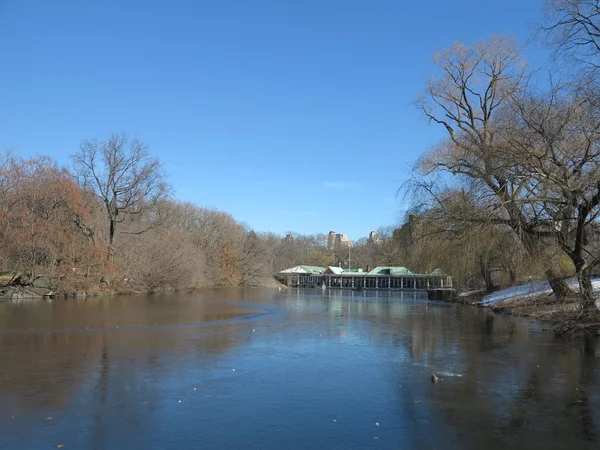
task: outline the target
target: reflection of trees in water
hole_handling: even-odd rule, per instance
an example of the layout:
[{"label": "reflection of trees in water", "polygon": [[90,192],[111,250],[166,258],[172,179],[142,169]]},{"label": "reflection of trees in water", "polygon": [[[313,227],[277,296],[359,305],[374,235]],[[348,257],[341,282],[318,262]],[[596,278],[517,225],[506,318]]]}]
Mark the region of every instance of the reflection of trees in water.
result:
[{"label": "reflection of trees in water", "polygon": [[5,333],[0,335],[0,397],[5,398],[14,398],[17,406],[26,410],[64,406],[72,393],[92,369],[101,351],[102,342],[100,336],[92,334],[82,334],[75,336],[69,333]]},{"label": "reflection of trees in water", "polygon": [[[406,350],[398,353],[392,363],[398,394],[398,404],[404,405],[402,413],[415,427],[410,429],[415,445],[442,445],[446,448],[459,447],[469,441],[468,448],[489,447],[490,437],[497,439],[498,448],[505,448],[506,444],[535,447],[542,442],[549,447],[555,445],[559,448],[571,443],[597,442],[599,433],[597,407],[591,398],[599,365],[595,359],[597,340],[591,337],[581,342],[548,342],[548,334],[533,333],[525,325],[520,325],[511,318],[471,308],[415,302],[410,304],[391,301],[359,300],[338,295],[315,297],[304,302],[304,312],[321,304],[333,324],[353,330],[353,319],[372,324],[366,331],[372,344],[384,348],[397,348]],[[447,377],[439,384],[431,385],[429,374],[436,371],[458,372],[463,377]],[[437,442],[440,435],[449,438],[448,442]],[[552,433],[552,441],[548,442],[547,433]],[[458,435],[468,429],[468,435]]]},{"label": "reflection of trees in water", "polygon": [[[219,320],[238,316],[242,310],[236,306],[221,305],[217,302],[201,302],[191,298],[176,302],[173,297],[147,297],[123,298],[97,298],[84,302],[73,301],[49,303],[42,302],[18,305],[0,304],[0,329],[20,328],[24,331],[0,332],[0,399],[11,399],[16,410],[36,410],[42,408],[59,408],[65,406],[75,396],[89,396],[100,405],[115,402],[141,400],[134,395],[159,384],[172,370],[168,361],[179,356],[189,354],[190,349],[200,358],[229,352],[244,342],[245,327],[238,324],[221,324],[217,327],[176,326],[163,328],[116,329],[93,332],[78,331],[34,332],[25,331],[30,328],[43,329],[61,328],[67,326],[82,329],[89,325],[108,326],[134,320],[147,324],[161,318],[167,322],[182,323],[200,318]],[[135,386],[128,383],[135,379]],[[3,401],[5,409],[9,401]]]},{"label": "reflection of trees in water", "polygon": [[[104,347],[97,368],[93,388],[88,392],[90,409],[86,414],[94,419],[90,431],[90,440],[100,448],[113,448],[115,430],[119,431],[118,441],[128,440],[139,443],[139,434],[144,429],[153,428],[148,422],[148,415],[141,423],[139,409],[165,408],[164,401],[175,403],[178,399],[171,397],[173,388],[165,383],[176,379],[181,386],[175,389],[189,392],[193,386],[205,392],[210,391],[209,380],[204,377],[204,367],[212,367],[219,358],[247,342],[248,327],[235,322],[206,327],[179,327],[137,330],[104,333]],[[194,360],[193,366],[182,365],[181,360]],[[183,367],[184,373],[178,373]]]},{"label": "reflection of trees in water", "polygon": [[[486,361],[496,351],[502,351],[527,338],[528,330],[516,326],[510,319],[499,317],[485,311],[457,306],[435,305],[416,305],[415,311],[401,318],[393,318],[390,323],[399,335],[404,329],[405,343],[410,359],[398,362],[394,371],[397,375],[398,402],[405,405],[405,411],[414,425],[413,433],[416,445],[449,448],[479,448],[488,442],[490,429],[477,429],[478,423],[484,424],[482,417],[493,418],[496,406],[481,394],[493,388],[493,365]],[[432,384],[429,377],[432,372],[438,373],[443,380],[438,384]],[[468,435],[459,435],[466,430],[470,430]],[[446,372],[462,376],[448,376]]]},{"label": "reflection of trees in water", "polygon": [[[532,430],[552,432],[555,437],[560,436],[564,442],[570,437],[574,437],[576,441],[597,443],[599,430],[598,425],[590,399],[595,390],[595,374],[598,364],[595,358],[597,338],[588,337],[582,341],[561,341],[553,345],[541,346],[540,351],[528,363],[522,377],[517,381],[519,386],[514,396],[512,405],[508,406],[506,417],[500,428],[508,434],[529,435]],[[578,434],[572,430],[579,430]],[[543,415],[538,414],[543,411]]]},{"label": "reflection of trees in water", "polygon": [[[414,298],[399,302],[387,296],[370,297],[315,291],[305,295],[296,291],[237,290],[223,295],[235,302],[259,301],[282,304],[288,312],[279,319],[261,321],[255,324],[230,322],[216,326],[152,328],[97,332],[27,333],[0,333],[0,400],[10,399],[11,403],[0,404],[0,411],[16,406],[24,410],[63,406],[72,402],[83,416],[90,418],[86,425],[100,447],[110,447],[113,428],[119,429],[133,440],[136,430],[153,426],[139,423],[135,408],[163,408],[164,404],[154,403],[164,398],[166,380],[176,379],[181,384],[191,383],[218,388],[210,374],[221,356],[247,343],[253,327],[273,343],[290,331],[310,340],[312,326],[316,335],[344,341],[353,337],[363,340],[377,353],[381,367],[390,367],[386,375],[396,387],[394,404],[399,405],[398,416],[407,421],[414,447],[461,448],[489,448],[492,440],[501,448],[527,444],[534,447],[597,442],[599,432],[598,403],[593,397],[597,380],[596,341],[591,339],[574,342],[552,341],[546,334],[533,332],[509,318],[466,307],[427,303]],[[74,317],[49,317],[49,323],[71,323],[77,314],[85,314],[85,306],[81,304],[67,311]],[[444,377],[440,383],[433,385],[428,377],[433,370],[461,373],[463,377]],[[185,305],[172,304],[169,314],[189,316],[194,301],[187,301]],[[218,301],[218,293],[214,291],[200,294],[197,299]],[[164,305],[158,297],[148,303],[161,309]],[[381,362],[381,355],[390,355],[386,361]],[[186,371],[181,374],[173,372],[183,367]],[[0,306],[0,320],[6,319]],[[127,423],[127,427],[119,426],[118,421]],[[181,361],[193,362],[182,366]]]},{"label": "reflection of trees in water", "polygon": [[27,330],[59,330],[71,329],[123,327],[132,326],[136,327],[147,326],[181,324],[189,324],[240,317],[252,313],[252,311],[228,302],[218,302],[219,298],[211,297],[204,299],[197,296],[155,295],[157,296],[133,296],[95,297],[83,300],[54,301],[50,302],[41,301],[18,304],[0,303],[0,329]]},{"label": "reflection of trees in water", "polygon": [[467,346],[473,344],[471,337],[479,340],[478,347],[485,351],[509,345],[514,338],[527,333],[526,329],[517,327],[515,323],[509,319],[479,310],[452,305],[425,302],[426,297],[423,293],[412,291],[369,291],[355,292],[346,290],[294,289],[283,294],[280,301],[290,309],[319,318],[325,313],[333,325],[349,327],[354,319],[373,324],[369,331],[370,340],[381,345],[407,346],[413,358],[427,358],[439,351],[451,351],[451,346],[465,338]]},{"label": "reflection of trees in water", "polygon": [[[527,342],[505,333],[513,330],[509,325],[501,334],[507,342],[506,348],[496,345],[494,350],[476,345],[477,340],[465,339],[459,353],[446,356],[450,362],[458,358],[465,367],[463,378],[448,378],[433,386],[424,379],[420,385],[423,399],[419,409],[407,408],[414,416],[414,421],[424,434],[429,427],[446,427],[450,436],[456,436],[457,430],[469,429],[468,448],[489,448],[490,436],[497,440],[498,448],[508,445],[512,448],[559,448],[586,443],[598,445],[598,404],[592,401],[596,382],[596,370],[600,367],[594,355],[597,341],[592,338],[584,342],[547,342],[541,335],[539,343],[530,337]],[[407,387],[399,387],[399,396],[404,398],[414,396],[414,383],[399,383]],[[483,325],[486,333],[491,333],[488,319]],[[441,357],[436,364],[439,368],[445,358]]]},{"label": "reflection of trees in water", "polygon": [[96,401],[92,403],[95,410],[92,416],[93,424],[90,431],[91,436],[91,440],[96,448],[106,448],[106,438],[103,423],[106,420],[101,412],[107,405],[110,374],[111,370],[109,357],[105,339],[103,339],[102,353],[100,359],[99,368],[96,385],[94,390],[95,394],[94,396]]},{"label": "reflection of trees in water", "polygon": [[590,404],[590,399],[595,391],[595,376],[597,364],[596,357],[598,346],[598,338],[589,335],[584,338],[583,348],[580,352],[580,375],[579,382],[580,388],[576,389],[576,398],[579,408],[577,408],[579,412],[581,420],[581,428],[582,434],[587,440],[597,442],[599,433],[598,424],[594,417],[593,410]]}]

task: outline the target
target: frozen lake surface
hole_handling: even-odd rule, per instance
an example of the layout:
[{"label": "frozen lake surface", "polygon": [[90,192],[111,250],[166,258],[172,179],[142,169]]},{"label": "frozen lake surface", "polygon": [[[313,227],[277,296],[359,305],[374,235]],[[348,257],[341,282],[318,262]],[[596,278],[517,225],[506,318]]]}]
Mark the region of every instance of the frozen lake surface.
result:
[{"label": "frozen lake surface", "polygon": [[[427,301],[414,292],[286,290],[215,290],[183,296],[97,298],[83,301],[0,303],[0,449],[145,449],[429,449],[527,449],[600,448],[600,365],[595,340],[563,341],[533,323],[469,307]],[[431,383],[432,372],[441,380]]]}]

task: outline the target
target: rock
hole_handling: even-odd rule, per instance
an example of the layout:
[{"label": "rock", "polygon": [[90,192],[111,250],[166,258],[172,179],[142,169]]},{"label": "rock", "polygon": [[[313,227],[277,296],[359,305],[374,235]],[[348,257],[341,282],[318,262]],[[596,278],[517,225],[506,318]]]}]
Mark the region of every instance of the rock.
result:
[{"label": "rock", "polygon": [[45,276],[40,276],[34,279],[30,274],[20,274],[11,284],[0,289],[0,298],[13,300],[40,299],[51,297],[55,295],[59,287],[59,282],[56,278]]},{"label": "rock", "polygon": [[29,292],[36,294],[36,296],[42,297],[43,298],[52,297],[56,295],[56,291],[50,289],[44,288],[39,288],[30,286],[26,288]]},{"label": "rock", "polygon": [[7,286],[13,284],[15,279],[19,276],[19,273],[11,271],[6,272],[4,272],[6,271],[0,272],[0,286]]},{"label": "rock", "polygon": [[59,281],[54,278],[45,276],[41,276],[36,278],[31,282],[31,286],[35,288],[46,289],[52,291],[56,291],[59,286]]},{"label": "rock", "polygon": [[30,275],[26,274],[22,274],[16,278],[12,284],[14,285],[21,286],[26,286],[30,284],[31,283],[31,279]]},{"label": "rock", "polygon": [[6,299],[14,301],[28,300],[39,299],[43,299],[43,295],[41,295],[34,291],[26,288],[22,286],[8,286],[0,289],[0,299]]},{"label": "rock", "polygon": [[431,375],[431,379],[432,383],[436,383],[439,382],[439,378],[433,373]]}]

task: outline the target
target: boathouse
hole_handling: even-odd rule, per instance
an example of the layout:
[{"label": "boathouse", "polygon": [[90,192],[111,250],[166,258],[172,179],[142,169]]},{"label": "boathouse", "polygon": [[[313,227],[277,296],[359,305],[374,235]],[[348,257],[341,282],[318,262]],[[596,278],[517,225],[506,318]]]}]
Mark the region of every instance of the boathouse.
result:
[{"label": "boathouse", "polygon": [[344,269],[340,267],[324,267],[300,265],[280,272],[276,276],[286,284],[293,287],[315,287],[338,288],[389,289],[406,289],[423,290],[437,288],[452,288],[452,277],[437,269],[430,273],[416,274],[404,267],[384,266],[377,267],[367,272],[360,269]]},{"label": "boathouse", "polygon": [[277,278],[288,286],[293,286],[297,287],[304,286],[320,286],[322,283],[321,275],[325,272],[326,268],[322,267],[305,265],[301,265],[281,271],[277,274]]}]

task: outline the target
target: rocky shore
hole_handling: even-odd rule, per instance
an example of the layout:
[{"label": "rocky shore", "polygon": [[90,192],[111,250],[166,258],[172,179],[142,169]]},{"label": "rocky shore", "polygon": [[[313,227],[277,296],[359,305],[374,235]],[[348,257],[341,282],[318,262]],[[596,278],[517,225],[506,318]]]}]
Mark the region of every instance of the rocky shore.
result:
[{"label": "rocky shore", "polygon": [[34,277],[24,274],[17,276],[5,277],[4,286],[0,285],[0,299],[18,300],[31,299],[40,299],[52,297],[57,294],[59,287],[59,281],[55,278],[44,276]]}]

